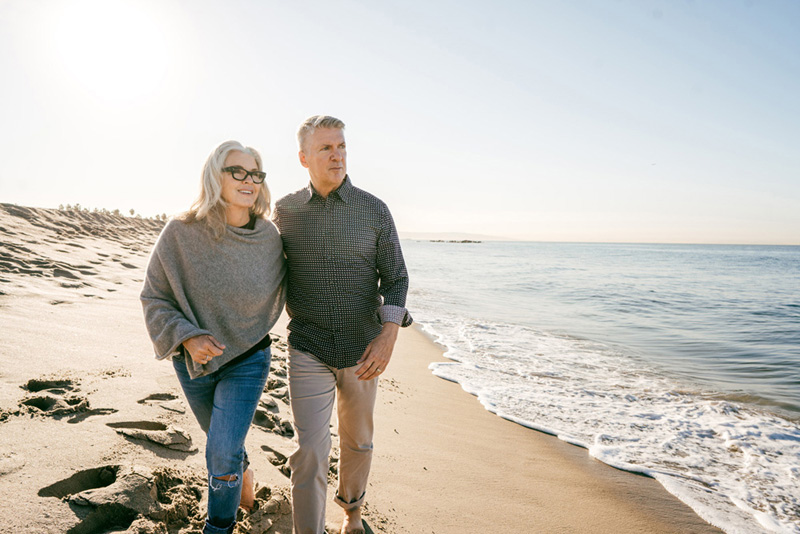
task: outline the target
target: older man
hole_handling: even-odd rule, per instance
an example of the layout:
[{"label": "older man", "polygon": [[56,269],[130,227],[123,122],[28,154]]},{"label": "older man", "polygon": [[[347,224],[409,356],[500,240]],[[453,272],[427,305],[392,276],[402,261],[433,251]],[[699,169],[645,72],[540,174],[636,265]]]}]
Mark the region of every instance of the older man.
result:
[{"label": "older man", "polygon": [[394,223],[386,205],[374,196],[353,186],[347,174],[344,122],[329,116],[312,116],[298,129],[299,159],[310,175],[310,185],[277,201],[274,218],[281,232],[289,268],[287,309],[291,319],[289,326],[289,384],[292,409],[299,448],[290,458],[294,528],[296,534],[322,534],[324,530],[327,479],[331,441],[329,428],[333,406],[336,399],[340,442],[339,481],[335,500],[345,511],[341,533],[364,533],[361,515],[372,457],[373,417],[378,378],[388,366],[399,328],[413,322],[405,306],[408,277]]}]

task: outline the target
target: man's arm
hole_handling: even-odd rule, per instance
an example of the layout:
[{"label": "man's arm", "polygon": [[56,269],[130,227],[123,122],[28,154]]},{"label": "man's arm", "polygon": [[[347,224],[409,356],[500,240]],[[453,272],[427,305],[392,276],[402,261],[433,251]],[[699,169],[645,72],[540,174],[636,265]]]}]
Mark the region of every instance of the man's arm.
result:
[{"label": "man's arm", "polygon": [[380,375],[388,367],[400,326],[405,327],[411,324],[413,320],[405,307],[406,298],[409,285],[409,279],[394,223],[388,208],[384,207],[377,247],[377,265],[380,286],[379,292],[383,298],[383,305],[379,307],[378,314],[383,325],[381,333],[369,344],[359,362],[361,366],[355,371],[360,380],[370,380]]},{"label": "man's arm", "polygon": [[405,306],[407,293],[409,286],[409,279],[402,253],[397,232],[391,214],[385,206],[381,216],[381,228],[376,251],[376,262],[380,282],[379,292],[383,299],[383,304],[377,310],[382,323],[395,323],[403,327],[409,326],[413,321]]},{"label": "man's arm", "polygon": [[387,367],[390,361],[400,326],[392,322],[383,323],[383,328],[381,332],[367,347],[361,359],[357,363],[362,365],[354,372],[361,380],[370,380],[379,376]]}]

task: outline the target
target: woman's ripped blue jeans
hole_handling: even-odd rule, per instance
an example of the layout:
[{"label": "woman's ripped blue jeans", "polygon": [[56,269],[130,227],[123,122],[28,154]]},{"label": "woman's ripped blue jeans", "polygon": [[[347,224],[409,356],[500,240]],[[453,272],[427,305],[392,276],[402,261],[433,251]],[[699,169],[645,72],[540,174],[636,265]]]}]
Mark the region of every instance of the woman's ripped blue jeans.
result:
[{"label": "woman's ripped blue jeans", "polygon": [[180,383],[190,407],[202,429],[207,434],[206,457],[209,478],[207,519],[204,534],[220,534],[233,532],[241,494],[241,484],[243,473],[249,464],[244,443],[267,379],[271,357],[270,349],[266,348],[244,359],[222,367],[214,373],[191,380],[182,357],[174,359],[173,364]]}]

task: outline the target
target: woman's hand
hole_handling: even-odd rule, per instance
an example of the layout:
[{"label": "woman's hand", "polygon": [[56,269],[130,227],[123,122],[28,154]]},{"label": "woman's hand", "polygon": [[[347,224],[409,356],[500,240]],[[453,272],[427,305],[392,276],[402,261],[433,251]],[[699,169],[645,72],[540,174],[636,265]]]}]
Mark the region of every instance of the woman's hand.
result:
[{"label": "woman's hand", "polygon": [[201,335],[190,338],[182,343],[185,348],[189,353],[192,359],[199,364],[204,365],[211,361],[211,359],[222,354],[225,346],[222,344],[211,335]]}]

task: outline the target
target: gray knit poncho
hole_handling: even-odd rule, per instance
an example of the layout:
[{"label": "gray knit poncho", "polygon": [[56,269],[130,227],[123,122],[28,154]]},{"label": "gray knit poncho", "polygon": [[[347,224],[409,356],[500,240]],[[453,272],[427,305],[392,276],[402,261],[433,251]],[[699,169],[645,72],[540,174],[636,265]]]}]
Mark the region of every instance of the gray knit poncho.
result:
[{"label": "gray knit poncho", "polygon": [[211,334],[226,347],[222,355],[214,358],[207,365],[200,365],[187,356],[186,363],[190,376],[194,378],[212,373],[226,363],[254,346],[266,336],[277,320],[285,304],[285,263],[281,239],[274,223],[258,217],[253,230],[228,226],[222,238],[217,240],[203,221],[185,222],[173,219],[166,225],[155,244],[148,266],[141,296],[146,326],[154,345],[156,358],[163,359],[174,356],[182,342],[192,337],[205,334]]}]

